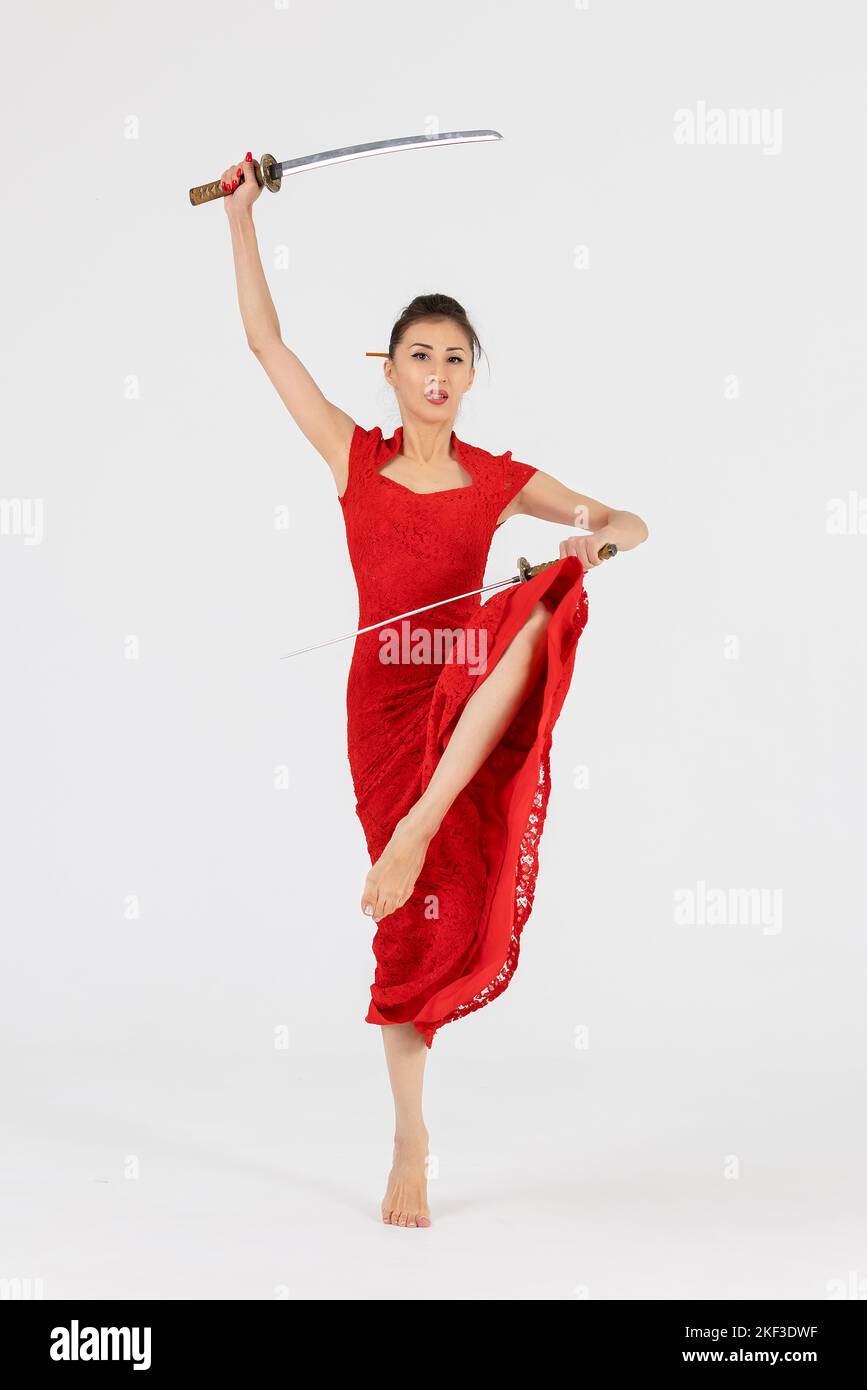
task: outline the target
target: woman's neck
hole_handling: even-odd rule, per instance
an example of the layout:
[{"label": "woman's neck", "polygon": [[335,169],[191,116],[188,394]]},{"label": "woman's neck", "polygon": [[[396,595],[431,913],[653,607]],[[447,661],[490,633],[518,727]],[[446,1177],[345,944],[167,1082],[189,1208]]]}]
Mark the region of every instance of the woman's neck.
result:
[{"label": "woman's neck", "polygon": [[453,430],[453,421],[445,421],[435,424],[421,424],[411,421],[408,425],[402,424],[401,456],[409,462],[427,469],[434,469],[454,461],[451,449],[451,438]]}]

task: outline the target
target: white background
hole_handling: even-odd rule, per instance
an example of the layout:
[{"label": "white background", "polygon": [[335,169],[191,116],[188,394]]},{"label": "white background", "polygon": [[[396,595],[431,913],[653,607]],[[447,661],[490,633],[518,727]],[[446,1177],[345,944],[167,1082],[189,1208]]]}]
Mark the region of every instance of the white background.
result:
[{"label": "white background", "polygon": [[[45,1297],[808,1298],[867,1295],[864,1213],[864,533],[829,534],[831,499],[865,495],[864,16],[861,4],[696,0],[413,4],[55,3],[4,9],[3,499],[41,499],[41,544],[7,526],[1,538],[3,634],[2,1278],[41,1279]],[[364,1023],[374,959],[359,899],[368,863],[346,763],[345,690],[351,642],[287,662],[280,654],[355,626],[356,597],[335,486],[244,344],[223,206],[191,207],[186,192],[250,150],[284,157],[432,129],[496,128],[503,142],[392,155],[302,174],[258,200],[254,218],[283,334],[331,398],[367,427],[400,423],[379,359],[395,317],[417,292],[444,291],[464,303],[488,353],[455,427],[461,438],[526,461],[649,522],[650,542],[588,576],[590,616],[555,739],[538,890],[516,977],[501,999],[437,1035],[427,1063],[426,1114],[438,1176],[430,1183],[433,1227],[408,1233],[379,1225],[393,1122],[379,1029]],[[700,104],[781,111],[782,148],[676,144],[675,111]],[[779,920],[679,925],[674,895],[698,887],[782,894]],[[496,535],[487,578],[512,574],[517,555],[551,559],[567,530],[516,518]]]}]

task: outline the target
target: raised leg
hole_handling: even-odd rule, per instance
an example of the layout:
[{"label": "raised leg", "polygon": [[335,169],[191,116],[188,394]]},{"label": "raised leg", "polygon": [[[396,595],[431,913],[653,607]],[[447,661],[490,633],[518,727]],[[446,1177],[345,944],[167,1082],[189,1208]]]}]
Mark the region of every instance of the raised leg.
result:
[{"label": "raised leg", "polygon": [[457,795],[468,784],[508,728],[518,708],[535,687],[545,663],[547,647],[547,629],[551,613],[541,601],[536,605],[489,675],[468,700],[425,791],[397,825],[385,849],[367,875],[361,900],[362,910],[378,920],[404,904],[409,897],[423,865],[428,846]]}]

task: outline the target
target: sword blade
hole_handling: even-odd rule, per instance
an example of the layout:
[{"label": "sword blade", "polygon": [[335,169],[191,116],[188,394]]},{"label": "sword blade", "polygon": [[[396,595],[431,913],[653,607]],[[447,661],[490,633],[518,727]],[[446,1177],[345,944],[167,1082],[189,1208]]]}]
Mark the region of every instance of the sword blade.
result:
[{"label": "sword blade", "polygon": [[309,168],[334,164],[368,156],[433,145],[459,144],[485,140],[499,140],[503,138],[501,134],[493,130],[475,130],[432,135],[411,136],[344,147],[281,162],[277,164],[284,175],[292,174]]},{"label": "sword blade", "polygon": [[483,586],[479,589],[445,599],[399,614],[349,633],[285,654],[279,659],[288,659],[295,656],[349,639],[402,619],[457,600],[516,583],[521,582],[522,576],[518,574],[509,579],[499,581]]}]

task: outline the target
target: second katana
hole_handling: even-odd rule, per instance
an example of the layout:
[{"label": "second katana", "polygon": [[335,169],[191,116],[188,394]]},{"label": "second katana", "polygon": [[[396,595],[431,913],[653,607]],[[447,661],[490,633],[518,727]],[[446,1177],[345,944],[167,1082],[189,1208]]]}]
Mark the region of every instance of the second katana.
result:
[{"label": "second katana", "polygon": [[[524,557],[518,557],[518,572],[515,576],[483,586],[479,589],[456,595],[435,602],[385,619],[352,632],[285,654],[280,659],[287,659],[329,645],[352,638],[416,614],[477,594],[519,583],[528,581],[553,564],[558,563],[559,559],[540,563],[534,566]],[[607,559],[617,554],[617,546],[613,543],[607,543],[599,550],[599,558]]]}]

